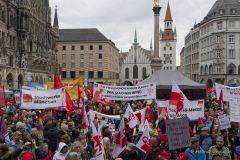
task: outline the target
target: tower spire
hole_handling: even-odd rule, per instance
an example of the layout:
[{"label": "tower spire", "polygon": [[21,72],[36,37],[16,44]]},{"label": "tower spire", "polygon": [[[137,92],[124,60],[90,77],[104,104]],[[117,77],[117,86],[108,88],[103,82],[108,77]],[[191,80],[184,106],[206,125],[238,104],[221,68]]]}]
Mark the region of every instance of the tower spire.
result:
[{"label": "tower spire", "polygon": [[58,28],[59,28],[58,17],[57,10],[57,6],[55,6],[55,13],[54,20],[53,27]]},{"label": "tower spire", "polygon": [[152,50],[153,49],[152,44],[152,39],[151,37],[150,46],[150,50]]},{"label": "tower spire", "polygon": [[135,27],[135,34],[134,39],[134,43],[137,43],[137,32]]},{"label": "tower spire", "polygon": [[169,0],[168,2],[167,8],[166,12],[165,19],[164,21],[166,22],[167,21],[174,21],[172,19],[170,5],[169,4]]}]

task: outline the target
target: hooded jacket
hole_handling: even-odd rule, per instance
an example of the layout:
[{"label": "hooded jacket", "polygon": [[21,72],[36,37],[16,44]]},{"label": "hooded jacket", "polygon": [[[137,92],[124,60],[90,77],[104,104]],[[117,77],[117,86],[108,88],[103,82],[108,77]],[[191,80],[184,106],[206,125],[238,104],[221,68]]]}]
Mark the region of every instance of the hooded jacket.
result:
[{"label": "hooded jacket", "polygon": [[54,155],[53,160],[65,160],[66,157],[68,153],[63,154],[62,152],[61,154],[61,149],[62,151],[63,147],[67,146],[65,143],[61,142],[60,142],[58,146],[58,148],[55,154]]}]

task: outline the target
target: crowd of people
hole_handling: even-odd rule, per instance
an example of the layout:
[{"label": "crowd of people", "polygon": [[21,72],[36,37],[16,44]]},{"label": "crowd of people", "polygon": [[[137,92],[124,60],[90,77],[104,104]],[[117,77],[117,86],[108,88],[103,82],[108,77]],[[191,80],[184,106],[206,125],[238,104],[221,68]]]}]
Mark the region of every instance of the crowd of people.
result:
[{"label": "crowd of people", "polygon": [[[138,126],[132,129],[128,126],[128,122],[125,118],[125,134],[127,138],[127,142],[125,150],[115,160],[206,160],[240,160],[240,135],[238,123],[232,123],[231,128],[223,130],[219,128],[218,116],[224,113],[228,113],[227,103],[224,109],[215,106],[213,97],[209,97],[212,99],[207,99],[207,104],[205,108],[205,117],[189,123],[189,132],[191,136],[191,146],[175,150],[169,150],[168,143],[168,137],[166,131],[166,123],[167,118],[158,114],[158,109],[157,104],[154,100],[150,103],[146,101],[113,102],[111,106],[106,106],[94,103],[89,99],[85,106],[87,111],[92,110],[109,115],[118,115],[122,118],[128,103],[130,103],[133,110],[136,111],[146,108],[146,118],[150,124],[149,132],[151,137],[149,143],[151,148],[149,152],[145,154],[135,146],[143,133]],[[59,116],[54,114],[52,110],[23,110],[16,106],[7,104],[6,106],[1,108],[0,145],[0,160],[94,160],[94,156],[96,152],[94,148],[93,134],[90,125],[87,130],[83,127],[81,115],[77,105],[74,111]],[[102,138],[104,149],[104,160],[113,160],[112,153],[115,142],[115,132],[111,131],[109,126],[105,125],[100,129],[98,119],[91,120],[96,128],[101,130]],[[119,127],[120,121],[116,121],[115,126],[116,132]]]}]

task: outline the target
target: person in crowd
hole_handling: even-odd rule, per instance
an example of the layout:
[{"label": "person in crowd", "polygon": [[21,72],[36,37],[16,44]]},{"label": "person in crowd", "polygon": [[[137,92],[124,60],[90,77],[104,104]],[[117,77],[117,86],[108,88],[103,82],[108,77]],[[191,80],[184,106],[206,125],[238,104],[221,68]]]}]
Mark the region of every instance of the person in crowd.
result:
[{"label": "person in crowd", "polygon": [[199,138],[195,136],[196,137],[192,137],[191,140],[191,147],[186,150],[185,152],[187,153],[189,160],[207,160],[207,157],[205,151],[200,147],[199,142]]},{"label": "person in crowd", "polygon": [[214,137],[210,134],[210,129],[208,127],[204,127],[201,129],[201,133],[199,141],[201,148],[207,153],[210,147],[214,145],[215,143]]},{"label": "person in crowd", "polygon": [[125,151],[121,157],[122,159],[127,160],[134,160],[139,159],[140,160],[140,156],[137,151],[136,148],[135,144],[133,143],[128,143],[126,148]]},{"label": "person in crowd", "polygon": [[15,152],[17,150],[20,149],[23,144],[22,139],[21,141],[22,137],[22,133],[20,131],[16,131],[13,135],[13,137],[11,138],[13,138],[11,142],[10,143],[10,147],[12,147]]},{"label": "person in crowd", "polygon": [[82,160],[88,160],[93,157],[93,150],[92,146],[89,145],[87,139],[85,135],[83,135],[79,137],[79,141],[80,141],[82,147],[81,152],[81,156]]},{"label": "person in crowd", "polygon": [[103,126],[102,129],[102,137],[108,137],[112,142],[112,137],[113,139],[112,134],[112,133],[109,128],[109,126],[105,125],[107,126]]},{"label": "person in crowd", "polygon": [[76,152],[71,152],[67,155],[66,160],[82,160],[80,155]]},{"label": "person in crowd", "polygon": [[61,142],[60,142],[57,149],[56,153],[54,155],[53,160],[65,160],[66,157],[68,152],[68,147],[65,143]]},{"label": "person in crowd", "polygon": [[183,152],[184,153],[180,153],[179,157],[175,160],[189,160],[188,155],[187,153]]},{"label": "person in crowd", "polygon": [[209,150],[209,160],[231,160],[230,152],[228,148],[224,146],[224,140],[222,136],[217,136],[216,141],[216,145],[212,146]]},{"label": "person in crowd", "polygon": [[0,159],[3,160],[14,160],[13,155],[13,150],[12,150],[5,144],[0,144]]},{"label": "person in crowd", "polygon": [[52,126],[50,128],[47,132],[44,132],[44,136],[49,142],[49,149],[53,152],[51,153],[55,153],[57,146],[59,142],[58,135],[59,137],[59,130],[57,126],[57,123],[54,119],[52,122]]},{"label": "person in crowd", "polygon": [[105,155],[105,160],[112,160],[112,150],[113,150],[111,145],[111,141],[108,137],[104,137],[103,139],[103,143]]},{"label": "person in crowd", "polygon": [[48,143],[43,143],[41,147],[39,147],[36,153],[37,159],[40,160],[52,160],[53,158],[53,153],[52,153],[50,149],[49,151]]}]

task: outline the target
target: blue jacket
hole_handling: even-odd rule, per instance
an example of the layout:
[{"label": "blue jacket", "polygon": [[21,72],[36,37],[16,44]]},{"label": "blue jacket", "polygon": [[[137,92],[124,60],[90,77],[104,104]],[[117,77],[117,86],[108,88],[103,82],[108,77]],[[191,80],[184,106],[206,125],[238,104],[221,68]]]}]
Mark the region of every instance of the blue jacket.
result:
[{"label": "blue jacket", "polygon": [[188,154],[189,160],[207,160],[205,152],[202,148],[198,148],[200,149],[195,152],[191,149],[189,148],[184,151]]}]

